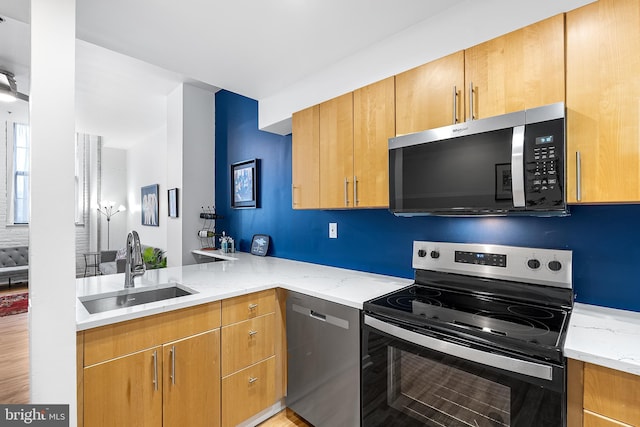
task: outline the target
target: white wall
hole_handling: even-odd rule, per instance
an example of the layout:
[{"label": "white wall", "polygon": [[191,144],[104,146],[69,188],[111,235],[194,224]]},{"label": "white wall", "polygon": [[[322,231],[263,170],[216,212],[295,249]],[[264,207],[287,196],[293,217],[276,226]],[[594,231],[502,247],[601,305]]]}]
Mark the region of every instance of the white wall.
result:
[{"label": "white wall", "polygon": [[169,266],[189,265],[196,262],[190,251],[201,247],[196,233],[203,227],[199,215],[203,206],[214,206],[214,158],[215,104],[214,93],[188,84],[183,84],[171,93],[168,98],[168,150],[169,154],[167,168],[168,188],[179,188],[179,218],[168,218],[168,246],[167,253]]},{"label": "white wall", "polygon": [[[118,149],[114,148],[102,147],[101,160],[101,200],[110,201],[115,202],[115,210],[120,205],[124,205],[128,211],[127,200],[128,189],[127,186],[127,150]],[[98,218],[100,225],[100,245],[102,250],[107,250],[108,240],[110,249],[116,249],[123,248],[126,243],[126,237],[128,232],[127,225],[127,210],[116,214],[111,217],[109,228],[105,216],[101,214]],[[109,240],[107,234],[110,227],[110,235]]]},{"label": "white wall", "polygon": [[[127,230],[137,230],[142,244],[156,247],[166,250],[167,246],[167,204],[166,200],[167,184],[167,127],[161,127],[129,149],[127,155],[127,212]],[[141,187],[159,183],[159,227],[141,225]]]},{"label": "white wall", "polygon": [[182,226],[184,218],[183,205],[184,188],[182,179],[184,164],[183,157],[184,97],[184,86],[186,85],[181,84],[167,96],[167,142],[168,162],[166,166],[168,188],[178,188],[178,218],[167,218],[167,265],[172,267],[182,265]]},{"label": "white wall", "polygon": [[75,95],[75,0],[31,0],[31,81],[30,104],[31,146],[31,211],[29,245],[30,250],[29,317],[30,401],[34,403],[53,404],[69,404],[69,425],[73,427],[77,424],[76,355],[75,229],[74,187]]},{"label": "white wall", "polygon": [[200,240],[196,237],[198,231],[203,227],[203,222],[199,217],[202,207],[215,205],[214,174],[215,131],[215,96],[212,92],[189,85],[184,85],[183,173],[182,220],[182,257],[183,265],[196,263],[191,250],[200,248]]},{"label": "white wall", "polygon": [[[441,14],[413,26],[364,50],[310,76],[270,97],[259,100],[259,128],[283,135],[291,133],[291,117],[292,113],[436,59],[480,43],[562,12],[577,8],[595,0],[547,0],[525,1],[501,0],[468,0],[446,10]],[[450,26],[452,21],[457,23],[455,27]]]}]

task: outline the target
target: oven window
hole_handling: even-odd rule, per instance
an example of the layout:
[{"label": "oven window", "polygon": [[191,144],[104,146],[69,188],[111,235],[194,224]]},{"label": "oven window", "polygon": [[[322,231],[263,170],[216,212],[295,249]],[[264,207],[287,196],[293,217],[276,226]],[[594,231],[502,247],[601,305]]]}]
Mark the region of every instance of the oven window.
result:
[{"label": "oven window", "polygon": [[422,422],[430,422],[434,425],[457,427],[458,426],[511,426],[510,415],[510,388],[475,375],[438,362],[426,359],[408,352],[388,346],[388,362],[389,388],[387,392],[388,405]]},{"label": "oven window", "polygon": [[492,427],[496,426],[521,427],[558,427],[566,425],[564,368],[557,366],[553,368],[553,383],[470,361],[429,349],[380,332],[366,324],[362,330],[362,426],[398,427],[439,426]]}]

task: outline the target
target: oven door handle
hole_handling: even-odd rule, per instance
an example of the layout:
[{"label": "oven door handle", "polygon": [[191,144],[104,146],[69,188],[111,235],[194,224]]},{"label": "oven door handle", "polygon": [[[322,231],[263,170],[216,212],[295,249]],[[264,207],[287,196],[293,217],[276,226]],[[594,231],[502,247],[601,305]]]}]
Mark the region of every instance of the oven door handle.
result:
[{"label": "oven door handle", "polygon": [[417,345],[456,357],[496,368],[505,370],[549,381],[553,380],[552,366],[535,363],[506,356],[487,352],[453,343],[417,333],[377,319],[367,315],[364,315],[364,323],[378,330],[390,335]]}]

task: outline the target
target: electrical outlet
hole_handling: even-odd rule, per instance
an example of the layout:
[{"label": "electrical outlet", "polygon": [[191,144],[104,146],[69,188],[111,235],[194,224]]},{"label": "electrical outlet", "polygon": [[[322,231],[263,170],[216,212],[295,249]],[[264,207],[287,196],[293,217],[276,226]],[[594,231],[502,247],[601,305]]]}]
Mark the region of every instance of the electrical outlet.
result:
[{"label": "electrical outlet", "polygon": [[336,239],[337,239],[338,235],[337,234],[337,223],[329,223],[329,238]]}]

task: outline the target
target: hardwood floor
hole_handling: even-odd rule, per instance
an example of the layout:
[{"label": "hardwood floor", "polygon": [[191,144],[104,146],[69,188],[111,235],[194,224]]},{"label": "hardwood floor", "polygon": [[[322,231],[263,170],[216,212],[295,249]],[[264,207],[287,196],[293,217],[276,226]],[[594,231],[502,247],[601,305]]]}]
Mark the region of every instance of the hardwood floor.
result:
[{"label": "hardwood floor", "polygon": [[258,427],[313,427],[313,426],[300,417],[294,412],[287,408],[259,425]]},{"label": "hardwood floor", "polygon": [[28,313],[23,313],[9,316],[0,317],[0,351],[3,355],[0,359],[0,402],[4,404],[25,404],[29,403],[29,374]]},{"label": "hardwood floor", "polygon": [[12,284],[9,288],[9,286],[5,284],[0,286],[0,296],[5,295],[9,295],[18,293],[22,293],[28,291],[28,287],[27,283],[20,283],[16,284]]}]

